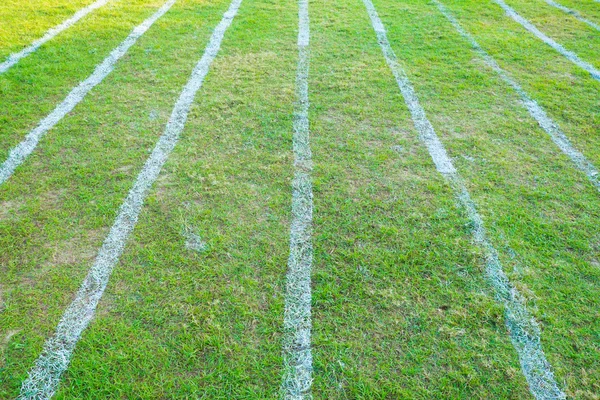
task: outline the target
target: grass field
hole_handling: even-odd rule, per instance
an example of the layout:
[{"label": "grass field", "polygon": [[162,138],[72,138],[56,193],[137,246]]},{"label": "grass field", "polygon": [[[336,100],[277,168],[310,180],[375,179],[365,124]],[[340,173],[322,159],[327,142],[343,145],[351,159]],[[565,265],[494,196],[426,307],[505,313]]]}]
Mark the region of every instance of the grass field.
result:
[{"label": "grass field", "polygon": [[[119,399],[447,399],[492,399],[555,398],[600,399],[600,87],[600,81],[510,17],[495,0],[317,0],[301,1],[243,0],[234,13],[228,0],[178,0],[132,44],[100,83],[86,89],[71,111],[54,123],[11,173],[1,174],[21,142],[142,23],[156,14],[167,0],[109,0],[0,75],[0,178],[0,271],[0,398]],[[0,63],[94,1],[90,0],[8,0],[0,4]],[[544,0],[505,0],[506,4],[540,31],[593,68],[600,69],[600,31]],[[589,21],[600,25],[600,3],[593,0],[555,0]],[[161,142],[184,119],[155,181],[145,173]],[[197,63],[209,68],[188,110],[178,110],[187,83],[195,81]],[[52,343],[75,348],[58,362],[48,363]],[[127,207],[140,180],[151,186],[134,202],[139,214]],[[81,317],[67,319],[67,307],[81,307]],[[89,269],[110,276],[105,288]],[[290,284],[297,275],[310,279],[305,287]],[[56,376],[56,381],[37,379],[39,369]],[[410,86],[418,105],[411,103],[403,83]],[[432,139],[422,121],[428,121],[439,141]],[[440,160],[451,163],[456,172],[444,170]],[[497,282],[495,266],[507,276]],[[376,26],[370,6],[386,31]],[[303,4],[310,22],[303,26]],[[478,45],[456,29],[456,22]],[[309,103],[302,101],[305,83]]]}]

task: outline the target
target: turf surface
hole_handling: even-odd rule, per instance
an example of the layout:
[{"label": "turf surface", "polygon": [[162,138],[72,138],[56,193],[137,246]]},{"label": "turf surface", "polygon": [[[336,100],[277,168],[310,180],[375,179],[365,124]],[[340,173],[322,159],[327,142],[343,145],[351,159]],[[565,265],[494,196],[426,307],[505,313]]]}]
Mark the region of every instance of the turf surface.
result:
[{"label": "turf surface", "polygon": [[[150,193],[139,222],[110,281],[95,318],[80,341],[56,398],[155,398],[277,399],[282,372],[281,344],[293,174],[292,129],[297,56],[297,3],[266,0],[244,0],[197,98],[180,141]],[[314,195],[313,340],[315,399],[451,398],[527,398],[531,396],[504,324],[504,314],[484,276],[482,256],[472,242],[468,221],[420,140],[361,2],[309,1],[311,25],[309,92]],[[600,272],[599,193],[531,118],[515,93],[484,62],[431,2],[374,0],[390,41],[438,135],[465,180],[508,274],[542,327],[542,345],[561,388],[571,398],[596,399],[600,393]],[[164,127],[176,100],[229,2],[180,0],[136,43],[108,77],[41,141],[38,148],[0,189],[0,398],[13,398],[87,272],[135,178]],[[491,1],[445,0],[448,10],[549,115],[590,161],[600,167],[600,84],[521,27]],[[0,159],[137,26],[163,3],[156,0],[113,1],[88,16],[0,76]],[[40,0],[0,5],[0,57],[17,51],[90,2]],[[543,2],[511,1],[506,2],[548,35],[599,69],[600,34],[584,24]],[[559,0],[599,24],[600,6],[592,1]]]}]

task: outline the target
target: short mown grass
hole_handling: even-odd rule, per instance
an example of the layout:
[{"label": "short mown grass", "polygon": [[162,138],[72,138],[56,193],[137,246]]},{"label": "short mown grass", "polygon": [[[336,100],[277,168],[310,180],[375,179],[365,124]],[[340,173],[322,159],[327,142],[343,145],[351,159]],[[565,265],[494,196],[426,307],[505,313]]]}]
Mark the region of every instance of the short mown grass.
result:
[{"label": "short mown grass", "polygon": [[[282,371],[281,345],[293,175],[292,126],[297,55],[297,3],[268,0],[244,0],[197,98],[180,141],[150,193],[137,226],[114,273],[94,319],[80,341],[56,398],[144,398],[277,399]],[[485,279],[482,253],[472,244],[469,223],[418,137],[402,97],[386,63],[361,0],[312,0],[309,90],[314,193],[313,340],[315,399],[475,398],[526,398],[531,397],[504,323],[503,310]],[[374,0],[394,49],[432,123],[470,191],[507,272],[542,327],[542,344],[560,385],[571,398],[596,399],[600,391],[600,250],[598,193],[521,106],[518,96],[489,69],[433,4],[416,0]],[[229,1],[181,0],[139,40],[112,73],[42,140],[37,150],[0,189],[0,398],[12,398],[80,285],[132,184],[168,120],[171,109]],[[600,84],[515,23],[493,1],[443,1],[454,15],[565,131],[575,146],[600,167],[600,104],[597,97]],[[0,154],[1,158],[138,24],[154,12],[163,1],[114,1],[93,13],[0,77]],[[89,2],[37,0],[24,7],[15,2],[0,6],[0,35],[0,55],[14,52]],[[510,0],[509,4],[552,37],[599,67],[598,37],[589,27],[545,3]],[[600,11],[590,2],[560,1],[599,22]],[[193,249],[186,243],[193,236],[205,244]]]},{"label": "short mown grass", "polygon": [[17,51],[43,36],[48,30],[61,23],[80,9],[92,3],[92,0],[4,0],[0,9],[0,43],[2,43],[0,50],[0,57],[2,59],[12,52]]}]

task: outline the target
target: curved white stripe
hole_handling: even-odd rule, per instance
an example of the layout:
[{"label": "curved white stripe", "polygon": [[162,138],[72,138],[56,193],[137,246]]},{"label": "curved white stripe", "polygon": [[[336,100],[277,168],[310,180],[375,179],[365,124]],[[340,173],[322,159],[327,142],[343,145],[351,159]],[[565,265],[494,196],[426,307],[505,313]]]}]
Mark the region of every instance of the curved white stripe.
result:
[{"label": "curved white stripe", "polygon": [[153,24],[157,20],[165,14],[177,0],[168,0],[159,10],[132,31],[126,39],[116,48],[111,53],[103,62],[96,67],[93,73],[70,92],[67,96],[48,116],[41,120],[37,127],[28,133],[23,141],[10,150],[8,157],[0,167],[0,185],[4,183],[14,172],[17,167],[32,153],[41,138],[74,108],[77,104],[81,102],[86,95],[107,76],[112,72],[116,63],[129,49]]},{"label": "curved white stripe", "polygon": [[363,0],[369,15],[385,58],[396,80],[420,137],[426,146],[438,170],[450,184],[456,197],[464,208],[473,226],[473,237],[476,244],[482,248],[486,257],[486,274],[495,292],[496,298],[503,303],[505,310],[505,322],[510,334],[511,340],[519,356],[523,372],[529,384],[531,393],[538,399],[565,399],[564,393],[559,389],[540,343],[540,331],[536,321],[527,310],[521,297],[514,286],[509,281],[503,270],[496,250],[490,242],[481,219],[462,179],[454,167],[419,101],[417,96],[405,72],[399,64],[387,38],[387,34],[371,0]]},{"label": "curved white stripe", "polygon": [[94,316],[97,305],[101,298],[108,283],[111,274],[122,253],[127,240],[136,224],[147,194],[159,174],[161,169],[177,142],[186,122],[194,97],[202,85],[212,63],[218,52],[225,33],[237,12],[242,0],[234,0],[213,33],[201,59],[195,67],[190,78],[186,84],[177,101],[164,131],[121,207],[113,225],[100,250],[93,265],[73,301],[66,310],[53,336],[47,341],[41,354],[30,371],[27,379],[23,382],[19,399],[50,399],[57,389],[62,374],[67,368],[78,340]]},{"label": "curved white stripe", "polygon": [[599,31],[600,31],[600,25],[597,24],[587,19],[580,15],[580,13],[574,10],[568,8],[552,0],[545,0],[548,4],[564,12],[573,16],[580,21]]},{"label": "curved white stripe", "polygon": [[551,119],[540,105],[528,95],[520,85],[505,71],[501,68],[494,58],[489,55],[479,44],[458,22],[449,12],[444,5],[437,0],[433,0],[443,14],[451,23],[460,34],[469,41],[474,50],[482,57],[486,64],[494,70],[501,78],[506,83],[514,89],[521,98],[523,104],[530,114],[538,123],[550,137],[563,153],[568,156],[578,169],[585,173],[592,184],[600,191],[600,174],[596,168],[581,152],[574,148],[567,137],[562,131],[556,122]]},{"label": "curved white stripe", "polygon": [[82,18],[94,10],[99,8],[107,3],[110,0],[99,0],[94,3],[78,11],[70,18],[58,25],[48,30],[43,37],[31,43],[32,44],[20,51],[12,54],[2,63],[0,63],[0,74],[5,72],[24,58],[37,50],[37,49],[60,33],[72,26]]},{"label": "curved white stripe", "polygon": [[297,100],[293,124],[293,142],[295,174],[293,182],[292,205],[293,218],[290,231],[290,251],[287,276],[285,300],[283,349],[284,373],[282,384],[282,398],[288,400],[312,399],[311,389],[312,381],[311,320],[311,275],[313,252],[311,235],[313,207],[311,178],[312,162],[309,140],[309,128],[308,111],[309,107],[308,90],[309,56],[309,20],[307,0],[299,0],[299,26],[298,41],[299,57],[296,81]]},{"label": "curved white stripe", "polygon": [[571,51],[566,49],[555,41],[543,33],[527,20],[518,14],[514,9],[509,6],[502,0],[492,0],[496,3],[505,11],[507,15],[520,24],[538,38],[561,54],[570,61],[591,74],[593,78],[600,81],[600,71],[590,64],[580,59],[578,55]]}]

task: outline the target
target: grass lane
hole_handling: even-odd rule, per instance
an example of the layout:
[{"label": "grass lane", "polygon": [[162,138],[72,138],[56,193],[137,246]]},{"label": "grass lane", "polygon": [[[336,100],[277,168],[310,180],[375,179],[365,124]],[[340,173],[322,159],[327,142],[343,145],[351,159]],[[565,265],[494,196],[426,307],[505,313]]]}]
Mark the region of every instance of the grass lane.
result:
[{"label": "grass lane", "polygon": [[584,17],[589,19],[597,23],[600,23],[600,9],[596,0],[589,0],[585,1],[575,0],[561,0],[557,2],[565,6],[578,12]]},{"label": "grass lane", "polygon": [[149,1],[135,0],[130,2],[122,1],[113,1],[95,12],[90,17],[81,21],[45,45],[0,76],[0,159],[5,160],[9,150],[22,140],[28,132],[36,126],[42,118],[49,114],[60,101],[77,85],[91,74],[99,63],[130,34],[132,29],[154,14],[164,1]]},{"label": "grass lane", "polygon": [[[416,1],[397,5],[385,0],[376,0],[376,5],[388,30],[388,36],[398,57],[402,59],[431,121],[467,183],[492,238],[499,248],[502,261],[513,283],[526,298],[528,307],[542,325],[542,345],[559,381],[563,383],[569,395],[584,398],[598,391],[597,382],[599,351],[595,339],[598,328],[598,235],[596,227],[600,216],[597,210],[598,193],[559,151],[518,102],[518,96],[478,59],[466,41],[458,34],[433,5],[422,5]],[[588,153],[597,158],[598,150],[587,148]]]},{"label": "grass lane", "polygon": [[[506,3],[513,8],[523,17],[529,21],[541,31],[553,39],[567,49],[573,51],[583,60],[593,65],[596,69],[600,69],[600,55],[597,50],[600,46],[600,34],[591,27],[558,9],[551,6],[546,3],[537,0],[532,2],[509,0]],[[500,12],[501,10],[498,5],[494,4],[494,7]],[[528,31],[527,35],[532,35]]]},{"label": "grass lane", "polygon": [[0,184],[4,183],[12,174],[28,157],[35,149],[42,137],[75,108],[95,86],[99,84],[113,71],[116,64],[148,29],[172,7],[176,0],[167,0],[157,11],[135,28],[130,33],[95,69],[93,73],[71,91],[67,96],[48,116],[41,120],[37,127],[28,133],[23,141],[9,151],[8,159],[0,166]]},{"label": "grass lane", "polygon": [[586,61],[582,59],[574,52],[567,49],[541,31],[533,24],[525,18],[524,18],[515,10],[504,2],[504,0],[494,0],[494,2],[501,7],[510,18],[521,25],[532,34],[540,40],[555,50],[560,54],[576,65],[588,72],[592,77],[598,81],[600,81],[600,71]]},{"label": "grass lane", "polygon": [[[315,195],[315,253],[313,305],[315,378],[315,398],[439,398],[443,397],[518,398],[527,396],[528,389],[504,327],[502,311],[493,300],[483,279],[480,257],[469,242],[470,236],[465,218],[456,206],[450,189],[439,175],[418,137],[397,86],[382,55],[363,4],[359,0],[344,4],[328,1],[311,2],[312,50],[310,91]],[[413,22],[405,24],[417,30]]]},{"label": "grass lane", "polygon": [[535,100],[532,99],[529,94],[525,92],[520,84],[503,69],[498,64],[494,58],[489,55],[479,44],[471,34],[464,29],[449,10],[441,3],[437,0],[433,2],[456,30],[471,46],[485,64],[497,74],[505,84],[512,88],[516,94],[520,97],[522,104],[528,111],[531,116],[549,136],[558,148],[571,159],[573,165],[584,173],[595,187],[600,190],[600,177],[597,168],[578,150],[574,148],[571,142],[558,125]]},{"label": "grass lane", "polygon": [[96,2],[79,10],[72,16],[50,29],[40,38],[33,41],[30,45],[19,51],[11,54],[4,62],[0,63],[0,73],[3,73],[16,64],[21,59],[31,54],[44,44],[52,39],[65,30],[69,28],[90,13],[103,6],[109,1],[107,0],[97,0]]},{"label": "grass lane", "polygon": [[213,28],[218,23],[227,5],[224,1],[206,4],[195,1],[181,1],[152,28],[131,51],[128,61],[120,64],[112,75],[75,110],[54,133],[53,140],[41,145],[38,153],[0,191],[3,212],[0,227],[3,251],[0,262],[1,273],[0,284],[2,303],[0,316],[1,336],[18,331],[2,349],[0,397],[14,397],[28,370],[39,353],[44,340],[53,332],[62,313],[82,281],[126,194],[162,130],[178,95],[200,55]]},{"label": "grass lane", "polygon": [[551,6],[560,10],[567,14],[572,16],[581,22],[591,27],[596,31],[600,31],[600,25],[599,25],[587,18],[581,15],[577,10],[571,9],[563,5],[552,0],[546,0],[547,4],[551,5]]},{"label": "grass lane", "polygon": [[460,173],[455,169],[453,161],[448,155],[419,101],[418,97],[410,80],[401,66],[389,42],[385,28],[371,0],[363,0],[382,51],[403,96],[420,139],[426,147],[438,171],[452,188],[454,196],[468,217],[474,244],[480,248],[485,258],[485,276],[494,292],[494,297],[503,304],[505,311],[505,325],[519,358],[522,370],[528,382],[531,393],[537,398],[565,399],[565,395],[557,384],[540,342],[540,331],[537,320],[528,312],[523,296],[509,280],[499,259],[499,254],[494,244],[490,239],[483,221]]},{"label": "grass lane", "polygon": [[[209,398],[277,398],[282,371],[281,351],[285,278],[289,239],[291,182],[293,177],[292,112],[297,55],[297,3],[245,0],[192,111],[181,140],[155,186],[124,256],[116,268],[95,319],[79,345],[57,398],[153,398],[203,395]],[[310,113],[315,202],[313,295],[315,398],[455,397],[484,398],[528,398],[528,388],[505,329],[503,312],[483,278],[481,256],[470,242],[470,227],[417,136],[397,86],[383,58],[362,2],[310,1],[311,31]],[[488,68],[432,4],[375,0],[391,42],[433,124],[465,180],[513,281],[542,325],[543,346],[559,381],[573,398],[594,398],[600,379],[598,339],[598,194],[518,103],[518,97]],[[111,76],[83,101],[0,192],[0,272],[0,397],[12,398],[89,268],[123,199],[165,125],[174,102],[228,3],[181,0],[141,38]],[[468,31],[542,104],[586,157],[600,166],[598,83],[513,22],[492,3],[444,1]],[[42,117],[160,2],[137,3],[121,3],[77,24],[0,79],[0,143],[4,152]]]},{"label": "grass lane", "polygon": [[[53,397],[61,377],[68,367],[77,343],[94,316],[98,305],[109,282],[112,271],[120,259],[129,238],[134,229],[148,194],[159,175],[170,154],[177,144],[198,91],[201,87],[213,61],[218,54],[223,37],[231,24],[241,4],[241,0],[233,0],[220,22],[215,28],[201,58],[197,63],[176,102],[166,126],[130,190],[94,262],[73,301],[65,311],[57,327],[54,335],[46,341],[43,351],[30,371],[27,380],[23,382],[19,399],[28,399],[42,397]],[[156,16],[166,12],[175,2],[169,1]]]},{"label": "grass lane", "polygon": [[12,52],[20,50],[35,40],[43,36],[47,30],[61,23],[83,8],[93,3],[95,0],[31,0],[24,2],[20,0],[7,0],[2,3],[0,10],[0,59],[4,60],[5,57]]},{"label": "grass lane", "polygon": [[596,81],[586,72],[571,63],[548,46],[530,34],[522,27],[504,14],[500,7],[494,4],[475,2],[468,3],[446,0],[444,3],[465,29],[469,31],[486,51],[521,84],[525,91],[544,108],[549,115],[557,122],[576,148],[580,150],[594,165],[599,166],[600,155],[595,149],[600,148],[600,139],[596,133],[600,124],[600,104],[597,100],[597,94],[600,87],[600,83]]},{"label": "grass lane", "polygon": [[[182,137],[156,184],[121,263],[116,269],[94,322],[81,341],[58,398],[76,398],[92,392],[98,399],[115,392],[124,398],[203,397],[214,399],[247,398],[277,398],[282,372],[282,352],[283,301],[291,216],[291,181],[293,174],[292,137],[292,116],[297,55],[297,4],[258,0],[245,0],[225,40],[193,109]],[[194,234],[207,245],[204,251],[189,249],[186,244]]]}]

